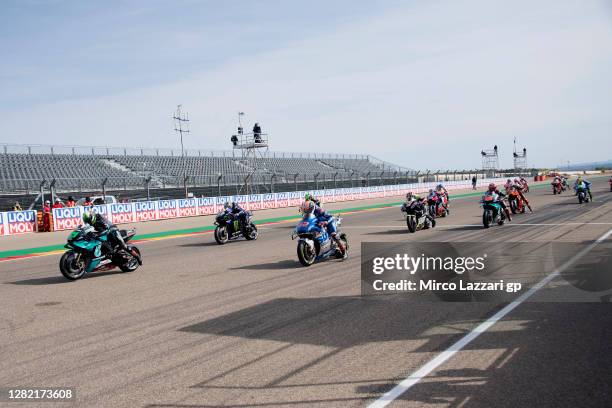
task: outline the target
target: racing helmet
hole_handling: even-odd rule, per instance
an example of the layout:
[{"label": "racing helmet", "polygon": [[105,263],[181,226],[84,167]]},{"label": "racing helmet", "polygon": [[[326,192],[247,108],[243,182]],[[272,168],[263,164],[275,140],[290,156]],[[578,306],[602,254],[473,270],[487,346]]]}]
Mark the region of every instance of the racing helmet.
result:
[{"label": "racing helmet", "polygon": [[313,197],[310,193],[306,193],[305,196],[304,200],[307,201],[312,201],[313,199]]},{"label": "racing helmet", "polygon": [[231,203],[226,201],[224,204],[224,209],[228,209],[232,207],[232,205],[230,204]]},{"label": "racing helmet", "polygon": [[496,184],[492,182],[492,183],[489,184],[488,188],[489,192],[490,190],[491,192],[496,190],[497,188]]},{"label": "racing helmet", "polygon": [[92,225],[95,223],[96,219],[96,213],[92,210],[87,210],[89,211],[84,211],[82,218],[84,223],[91,225]]},{"label": "racing helmet", "polygon": [[309,214],[313,212],[315,207],[315,204],[311,201],[305,201],[301,204],[300,209],[300,211],[305,214]]},{"label": "racing helmet", "polygon": [[406,199],[409,200],[411,200],[413,197],[413,192],[409,191],[406,195]]}]

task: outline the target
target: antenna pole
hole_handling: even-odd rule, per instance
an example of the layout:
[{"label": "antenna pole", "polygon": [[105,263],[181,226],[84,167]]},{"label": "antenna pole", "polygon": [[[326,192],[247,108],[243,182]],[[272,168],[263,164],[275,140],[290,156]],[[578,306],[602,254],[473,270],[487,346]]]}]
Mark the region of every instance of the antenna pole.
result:
[{"label": "antenna pole", "polygon": [[188,114],[182,112],[182,106],[180,103],[177,107],[176,113],[173,115],[174,123],[174,131],[180,135],[181,153],[181,160],[183,184],[185,192],[185,199],[188,196],[187,181],[184,146],[183,139],[183,133],[190,133],[189,126],[189,121]]}]

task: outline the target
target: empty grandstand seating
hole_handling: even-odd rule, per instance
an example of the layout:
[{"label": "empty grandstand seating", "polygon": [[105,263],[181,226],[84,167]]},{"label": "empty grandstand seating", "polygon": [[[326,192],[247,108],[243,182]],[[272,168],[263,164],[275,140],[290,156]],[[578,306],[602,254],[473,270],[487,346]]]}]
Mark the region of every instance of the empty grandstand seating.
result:
[{"label": "empty grandstand seating", "polygon": [[211,184],[217,183],[218,173],[226,177],[225,182],[239,182],[244,175],[251,174],[267,179],[273,175],[279,180],[294,180],[294,175],[298,174],[312,179],[317,174],[322,178],[340,175],[339,179],[353,173],[364,175],[370,172],[374,175],[382,171],[384,167],[364,156],[349,158],[306,157],[302,155],[284,154],[272,154],[256,161],[234,157],[230,153],[226,156],[176,156],[160,155],[64,154],[10,153],[0,153],[0,190],[7,192],[30,190],[36,190],[43,179],[48,181],[56,179],[56,189],[83,189],[100,187],[103,179],[107,179],[106,188],[142,187],[149,176],[156,187],[165,187],[166,183],[177,185],[181,183],[183,171],[198,183]]}]

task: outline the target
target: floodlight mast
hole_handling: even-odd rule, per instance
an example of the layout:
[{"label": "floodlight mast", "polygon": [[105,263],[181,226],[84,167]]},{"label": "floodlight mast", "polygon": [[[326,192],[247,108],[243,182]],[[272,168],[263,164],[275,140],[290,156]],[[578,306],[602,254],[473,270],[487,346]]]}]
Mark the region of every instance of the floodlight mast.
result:
[{"label": "floodlight mast", "polygon": [[188,113],[182,112],[182,104],[178,104],[176,112],[173,116],[174,122],[174,131],[179,133],[180,137],[182,164],[181,163],[182,169],[183,182],[185,193],[185,198],[189,197],[188,196],[187,185],[187,180],[185,160],[185,156],[183,138],[183,133],[190,133],[189,126],[189,122]]}]

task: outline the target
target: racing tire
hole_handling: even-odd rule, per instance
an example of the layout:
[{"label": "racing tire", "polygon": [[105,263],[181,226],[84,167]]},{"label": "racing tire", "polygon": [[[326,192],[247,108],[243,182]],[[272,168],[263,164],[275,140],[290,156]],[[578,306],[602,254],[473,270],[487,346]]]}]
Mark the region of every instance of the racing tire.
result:
[{"label": "racing tire", "polygon": [[223,245],[227,243],[229,239],[227,228],[226,226],[218,226],[215,228],[214,235],[215,240],[219,245]]},{"label": "racing tire", "polygon": [[243,237],[244,236],[246,240],[256,240],[258,237],[258,231],[256,226],[252,223],[250,223],[250,224],[245,230],[243,233]]},{"label": "racing tire", "polygon": [[516,200],[511,200],[510,203],[510,208],[512,213],[515,214],[518,212]]},{"label": "racing tire", "polygon": [[341,233],[339,237],[339,238],[342,242],[345,248],[345,252],[346,256],[342,254],[339,250],[337,250],[335,256],[339,259],[344,259],[348,258],[349,249],[349,245],[348,240],[345,233]]},{"label": "racing tire", "polygon": [[579,193],[578,196],[579,204],[582,204],[585,200],[586,196],[582,193]]},{"label": "racing tire", "polygon": [[302,265],[307,267],[313,264],[316,258],[316,253],[314,253],[306,242],[302,240],[298,241],[297,250],[298,259]]},{"label": "racing tire", "polygon": [[484,228],[489,228],[491,223],[492,223],[493,218],[492,211],[490,210],[485,210],[483,213],[483,224]]},{"label": "racing tire", "polygon": [[60,259],[59,264],[60,271],[65,278],[72,281],[77,280],[81,278],[86,274],[85,264],[81,259],[80,263],[77,258],[78,254],[73,251],[66,251]]},{"label": "racing tire", "polygon": [[414,216],[408,216],[406,219],[406,221],[409,232],[414,233],[416,232],[417,225],[416,224],[416,217]]},{"label": "racing tire", "polygon": [[[136,258],[130,254],[128,252],[129,256],[129,259],[124,263],[118,266],[122,272],[132,272],[136,270],[140,266]],[[128,251],[133,251],[135,251],[141,257],[141,253],[138,247],[132,245],[128,245]]]}]

